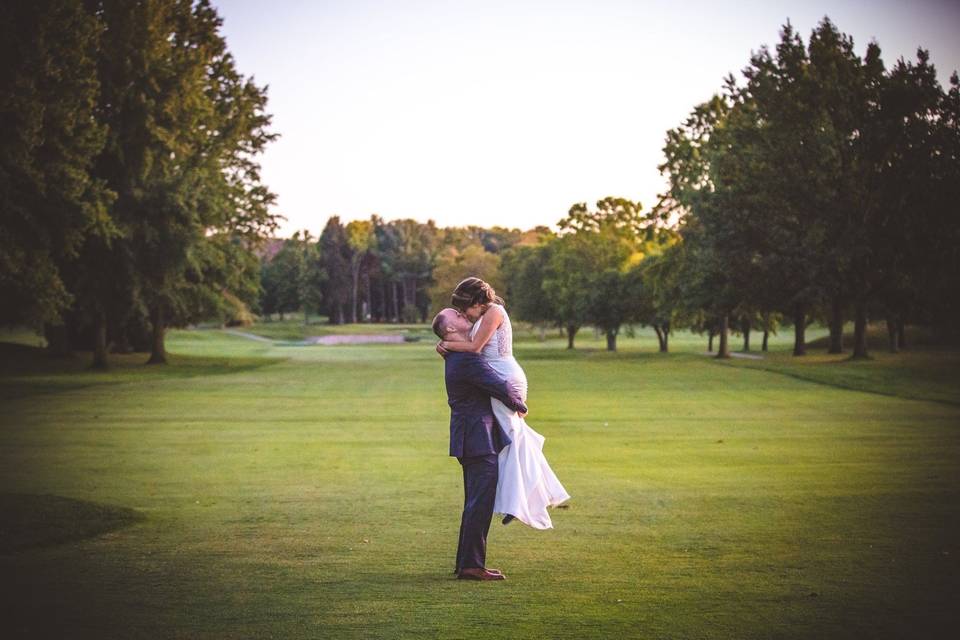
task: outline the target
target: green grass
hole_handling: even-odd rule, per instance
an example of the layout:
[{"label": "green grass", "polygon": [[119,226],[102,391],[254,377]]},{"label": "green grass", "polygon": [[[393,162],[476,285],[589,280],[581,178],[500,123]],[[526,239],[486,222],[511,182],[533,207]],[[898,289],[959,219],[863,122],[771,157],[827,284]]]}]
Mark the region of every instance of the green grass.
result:
[{"label": "green grass", "polygon": [[871,326],[868,332],[868,358],[852,361],[850,357],[853,343],[852,326],[845,333],[845,351],[841,354],[827,354],[828,338],[822,335],[808,343],[806,356],[793,357],[791,349],[782,343],[768,353],[759,353],[754,346],[751,355],[762,355],[762,359],[731,358],[726,364],[763,370],[836,387],[912,399],[928,400],[960,405],[960,350],[953,346],[933,346],[930,335],[911,327],[907,335],[911,348],[895,354],[889,351],[885,327]]},{"label": "green grass", "polygon": [[238,331],[246,332],[280,341],[301,341],[309,337],[338,334],[361,335],[394,335],[399,333],[413,340],[432,338],[433,334],[428,326],[419,324],[386,324],[364,323],[341,325],[329,325],[324,318],[311,318],[305,324],[302,314],[295,314],[284,319],[258,323],[252,328],[237,327]]},{"label": "green grass", "polygon": [[132,509],[122,508],[66,498],[60,496],[0,493],[0,513],[5,514],[0,524],[0,555],[28,549],[66,543],[102,534],[143,520],[142,515]]},{"label": "green grass", "polygon": [[[92,538],[0,555],[5,637],[339,638],[674,638],[953,637],[960,584],[960,408],[952,404],[958,379],[954,352],[907,353],[858,364],[788,358],[790,335],[777,336],[765,361],[719,361],[703,356],[704,337],[674,336],[671,354],[658,354],[648,331],[621,342],[621,353],[604,353],[602,338],[584,331],[573,354],[559,340],[518,339],[516,352],[531,381],[531,425],[547,437],[547,456],[572,496],[569,509],[555,511],[552,532],[492,525],[488,561],[509,575],[506,583],[465,583],[451,578],[462,491],[459,465],[447,456],[447,417],[440,362],[429,341],[399,345],[280,347],[209,330],[171,333],[172,366],[145,368],[143,354],[119,357],[112,372],[88,371],[85,358],[53,362],[30,350],[6,351],[0,377],[0,491],[13,494],[52,495],[134,509],[143,520]],[[929,379],[913,375],[934,366]]]}]

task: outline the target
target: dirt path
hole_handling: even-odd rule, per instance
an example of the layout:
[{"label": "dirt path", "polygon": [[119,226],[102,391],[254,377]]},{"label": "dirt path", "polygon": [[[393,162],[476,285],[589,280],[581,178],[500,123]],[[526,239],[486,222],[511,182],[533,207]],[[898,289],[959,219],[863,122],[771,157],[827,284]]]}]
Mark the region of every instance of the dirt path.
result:
[{"label": "dirt path", "polygon": [[274,341],[268,338],[254,334],[231,329],[224,329],[224,332],[233,335],[253,340],[260,342],[271,343],[271,345]]},{"label": "dirt path", "polygon": [[[755,360],[762,360],[764,356],[752,354],[739,352],[734,352],[730,351],[730,356],[735,358],[739,358]],[[717,353],[711,352],[703,352],[702,355],[715,357]]]},{"label": "dirt path", "polygon": [[321,336],[310,336],[301,341],[274,340],[251,333],[230,329],[224,329],[225,333],[261,342],[270,343],[281,342],[286,344],[321,345],[364,344],[397,344],[406,342],[404,335],[345,334],[340,334]]}]

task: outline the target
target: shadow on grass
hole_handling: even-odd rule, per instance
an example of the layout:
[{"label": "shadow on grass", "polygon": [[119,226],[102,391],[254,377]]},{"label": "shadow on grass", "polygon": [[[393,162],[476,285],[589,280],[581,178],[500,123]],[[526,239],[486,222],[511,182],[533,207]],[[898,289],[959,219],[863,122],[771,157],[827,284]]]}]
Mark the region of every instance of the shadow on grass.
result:
[{"label": "shadow on grass", "polygon": [[809,353],[804,356],[796,357],[787,352],[770,353],[762,360],[729,359],[719,361],[721,365],[761,370],[808,382],[843,389],[906,399],[933,402],[960,407],[960,351],[946,348],[922,348],[895,354],[878,352],[869,359],[853,360],[846,354]]},{"label": "shadow on grass", "polygon": [[633,347],[610,351],[603,347],[578,347],[572,350],[564,348],[543,347],[532,343],[525,344],[515,345],[516,356],[522,363],[526,361],[589,360],[600,361],[606,360],[615,361],[661,361],[668,358],[685,358],[693,360],[698,358],[688,357],[694,354],[684,351],[673,351],[662,353],[655,349],[645,348],[641,349]]},{"label": "shadow on grass", "polygon": [[0,513],[4,513],[0,525],[0,554],[8,554],[33,548],[38,548],[67,543],[92,537],[143,521],[145,517],[135,510],[52,495],[42,495],[11,493],[0,493]]},{"label": "shadow on grass", "polygon": [[284,362],[287,358],[250,356],[235,357],[225,356],[199,356],[180,354],[168,354],[168,365],[147,365],[148,353],[110,354],[110,367],[105,370],[91,369],[91,354],[82,352],[66,357],[51,356],[42,348],[17,344],[0,342],[0,397],[21,397],[34,394],[53,393],[104,384],[175,379],[242,373]]}]

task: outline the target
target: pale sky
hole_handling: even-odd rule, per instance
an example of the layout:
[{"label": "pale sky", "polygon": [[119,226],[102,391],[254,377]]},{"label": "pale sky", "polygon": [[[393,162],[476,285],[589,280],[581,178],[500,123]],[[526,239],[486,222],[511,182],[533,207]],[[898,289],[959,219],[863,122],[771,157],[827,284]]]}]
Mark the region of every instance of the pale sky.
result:
[{"label": "pale sky", "polygon": [[960,65],[960,0],[792,2],[626,1],[400,1],[213,0],[224,20],[224,32],[241,72],[270,87],[268,110],[279,138],[261,158],[264,180],[279,197],[275,211],[289,218],[279,229],[282,237],[304,228],[317,235],[331,214],[346,220],[370,217],[432,219],[442,226],[495,225],[525,228],[556,223],[573,203],[615,196],[640,200],[648,211],[665,185],[657,171],[666,130],[680,124],[693,107],[721,89],[723,76],[747,66],[751,50],[777,43],[780,26],[789,18],[806,42],[813,27],[826,14],[853,39],[860,56],[873,38],[879,42],[888,69],[899,56],[914,59],[917,46],[928,48],[943,85]]}]

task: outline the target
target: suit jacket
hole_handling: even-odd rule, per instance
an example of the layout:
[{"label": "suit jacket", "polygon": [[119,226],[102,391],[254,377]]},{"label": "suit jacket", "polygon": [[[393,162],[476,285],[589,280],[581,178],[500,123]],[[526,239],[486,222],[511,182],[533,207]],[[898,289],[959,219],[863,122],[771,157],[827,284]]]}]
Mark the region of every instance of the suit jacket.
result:
[{"label": "suit jacket", "polygon": [[462,457],[495,454],[511,442],[504,428],[496,421],[490,402],[491,396],[496,398],[515,411],[526,412],[527,408],[518,392],[486,363],[478,353],[452,352],[445,357],[445,379],[448,402],[451,409],[449,456]]}]

